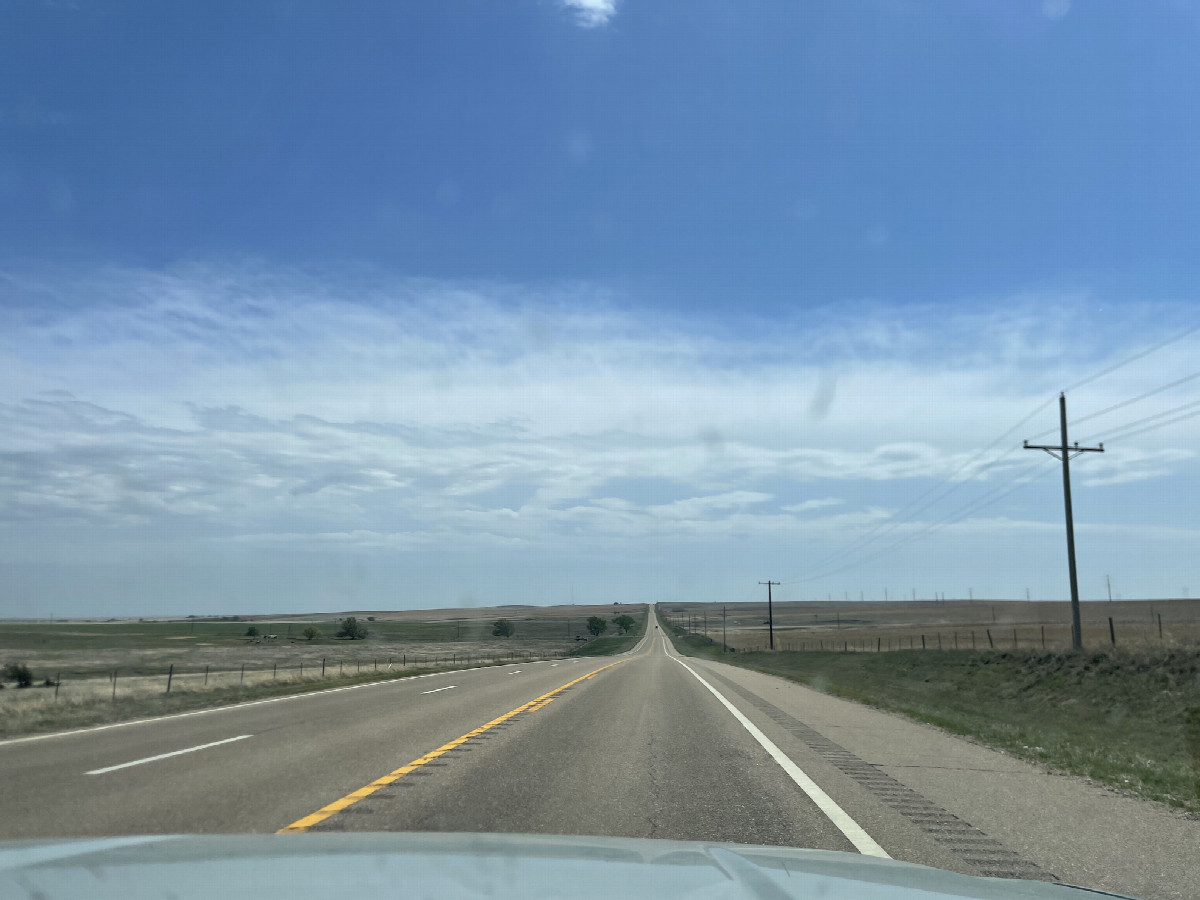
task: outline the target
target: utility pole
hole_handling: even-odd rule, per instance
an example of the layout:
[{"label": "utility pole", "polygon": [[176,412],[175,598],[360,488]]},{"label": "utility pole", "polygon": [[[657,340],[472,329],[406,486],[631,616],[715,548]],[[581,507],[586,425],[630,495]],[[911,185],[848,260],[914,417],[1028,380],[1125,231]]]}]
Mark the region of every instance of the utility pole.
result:
[{"label": "utility pole", "polygon": [[1061,460],[1063,467],[1064,500],[1071,600],[1072,624],[1072,649],[1082,649],[1081,620],[1074,541],[1073,516],[1071,498],[1069,460],[1075,456],[1085,452],[1103,452],[1102,442],[1096,447],[1080,447],[1077,441],[1073,446],[1068,444],[1067,416],[1065,394],[1060,392],[1060,426],[1061,442],[1060,446],[1030,445],[1027,439],[1024,443],[1024,449],[1040,449]]},{"label": "utility pole", "polygon": [[765,584],[768,588],[768,614],[769,636],[769,648],[774,651],[773,623],[772,585],[778,585],[781,583],[768,580],[767,582],[759,582],[760,585]]},{"label": "utility pole", "polygon": [[722,633],[723,653],[728,651],[727,643],[726,620],[726,608],[724,604],[722,607]]},{"label": "utility pole", "polygon": [[1106,575],[1106,582],[1109,602],[1113,601],[1112,600],[1111,579],[1110,575]]}]

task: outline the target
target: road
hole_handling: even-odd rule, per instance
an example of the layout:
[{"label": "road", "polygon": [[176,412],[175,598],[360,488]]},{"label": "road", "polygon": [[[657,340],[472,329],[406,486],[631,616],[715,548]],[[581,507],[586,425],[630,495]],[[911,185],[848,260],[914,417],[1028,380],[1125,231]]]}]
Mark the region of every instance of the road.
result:
[{"label": "road", "polygon": [[897,717],[738,667],[679,657],[654,625],[636,649],[622,656],[513,665],[430,675],[54,736],[0,742],[0,839],[127,834],[305,831],[494,831],[605,835],[786,845],[877,854],[972,874],[1059,880],[1151,898],[1192,897],[1200,880],[1200,824],[1153,804],[1126,798]]}]

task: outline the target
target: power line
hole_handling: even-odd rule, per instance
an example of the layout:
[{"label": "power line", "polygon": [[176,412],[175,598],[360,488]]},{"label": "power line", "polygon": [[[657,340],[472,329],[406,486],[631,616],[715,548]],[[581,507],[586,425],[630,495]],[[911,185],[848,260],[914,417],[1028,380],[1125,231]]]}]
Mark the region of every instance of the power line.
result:
[{"label": "power line", "polygon": [[[831,570],[826,569],[810,576],[786,583],[791,584],[805,582],[825,578],[853,568],[881,557],[961,519],[972,513],[980,511],[993,505],[1016,490],[1042,477],[1052,469],[1043,460],[1029,465],[1010,482],[1005,482],[997,485],[985,493],[952,511],[941,519],[926,525],[918,530],[867,556]],[[1040,468],[1044,471],[1029,477],[1025,477]]]},{"label": "power line", "polygon": [[[1126,400],[1074,420],[1069,423],[1072,427],[1099,417],[1116,410],[1141,401],[1164,391],[1200,377],[1200,372],[1196,372],[1172,382],[1160,386],[1135,397]],[[1039,438],[1052,434],[1059,429],[1054,428],[1035,435],[1033,439]]]},{"label": "power line", "polygon": [[1200,406],[1200,399],[1176,407],[1113,427],[1106,431],[1103,436],[1111,440],[1113,436],[1124,437],[1120,432],[1157,420]]},{"label": "power line", "polygon": [[[964,516],[992,505],[1025,484],[1043,476],[1046,472],[1025,480],[1020,480],[1036,466],[1022,471],[1005,491],[1008,482],[996,487],[933,524],[873,554],[829,571],[829,565],[889,534],[908,522],[917,514],[944,500],[971,478],[951,483],[952,480],[1055,401],[1051,398],[1036,408],[984,448],[886,519],[879,522],[859,537],[828,554],[814,565],[821,573],[787,581],[783,584],[804,583],[844,571],[889,553],[947,524],[957,516]],[[1072,390],[1082,387],[1185,338],[1200,330],[1197,324],[1076,382],[1065,389]],[[1092,419],[1198,377],[1200,372],[1188,376],[1116,405],[1089,415],[1080,421]],[[981,469],[977,475],[993,469],[1009,457],[1017,448],[1012,448]],[[1190,417],[1198,412],[1120,437],[1128,437]],[[940,490],[941,494],[921,506],[922,501]],[[997,491],[1004,491],[985,503],[979,504]]]},{"label": "power line", "polygon": [[[950,484],[953,479],[1014,433],[1023,425],[1054,402],[1051,398],[1037,407],[984,448],[979,451],[949,474],[923,492],[895,513],[878,523],[862,535],[814,563],[814,568],[822,568],[872,542],[889,534],[919,513],[944,500],[970,479],[965,479]],[[981,472],[994,468],[1015,452],[1011,448],[997,459],[990,462]],[[925,504],[918,506],[922,500],[949,484],[949,488]]]},{"label": "power line", "polygon": [[1123,440],[1183,421],[1200,415],[1200,410],[1195,410],[1191,412],[1163,422],[1130,432],[1117,435],[1116,440]]},{"label": "power line", "polygon": [[1197,324],[1172,337],[1165,340],[1120,362],[1106,368],[1064,389],[1064,393],[1068,391],[1072,391],[1088,384],[1129,364],[1145,357],[1200,330],[1200,324]]}]

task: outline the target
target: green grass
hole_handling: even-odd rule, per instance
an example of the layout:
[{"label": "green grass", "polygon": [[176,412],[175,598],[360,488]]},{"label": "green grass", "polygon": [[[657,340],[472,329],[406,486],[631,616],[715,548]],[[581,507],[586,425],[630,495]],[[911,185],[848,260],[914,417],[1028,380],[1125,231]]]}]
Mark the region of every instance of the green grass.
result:
[{"label": "green grass", "polygon": [[[644,634],[647,620],[647,608],[643,607],[640,614],[631,611],[626,612],[638,621],[627,634],[621,635],[617,634],[598,637],[593,639],[571,651],[569,655],[581,657],[614,655],[633,648]],[[615,628],[610,622],[609,629]]]},{"label": "green grass", "polygon": [[722,653],[720,644],[670,628],[676,647],[683,653],[711,658],[782,676],[841,697],[891,710],[1056,768],[1191,811],[1200,813],[1200,648],[1087,651],[1077,653],[1024,651],[899,651],[887,653],[757,652]]}]

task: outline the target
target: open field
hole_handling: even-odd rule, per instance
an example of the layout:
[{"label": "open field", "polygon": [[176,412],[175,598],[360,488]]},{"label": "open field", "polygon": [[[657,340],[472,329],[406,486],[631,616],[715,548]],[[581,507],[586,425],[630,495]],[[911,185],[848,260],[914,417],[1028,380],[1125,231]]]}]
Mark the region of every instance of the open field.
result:
[{"label": "open field", "polygon": [[[644,626],[645,606],[607,605],[352,613],[370,632],[362,641],[335,638],[343,614],[294,617],[241,617],[237,620],[197,618],[183,620],[0,622],[0,666],[19,662],[32,670],[34,687],[17,690],[11,677],[0,694],[0,736],[157,714],[163,711],[233,702],[244,699],[447,668],[560,657],[586,651],[588,655],[603,655],[631,647],[634,637],[590,639],[584,625],[593,614],[606,620],[627,611]],[[494,621],[507,617],[517,629],[510,638],[491,636]],[[311,640],[302,637],[305,626],[316,626],[322,634]],[[252,639],[245,634],[252,625],[261,633]]]},{"label": "open field", "polygon": [[[1033,601],[950,600],[946,602],[922,601],[806,603],[782,602],[773,604],[776,650],[880,650],[921,649],[923,637],[925,649],[1032,649],[1061,650],[1070,648],[1070,606],[1069,602]],[[1117,646],[1187,646],[1200,643],[1200,598],[1145,601],[1085,601],[1081,603],[1084,647],[1112,646],[1108,619],[1112,617]],[[767,603],[727,604],[725,628],[728,645],[739,650],[768,649]],[[658,606],[664,618],[689,630],[722,641],[722,604],[665,603]]]},{"label": "open field", "polygon": [[1088,777],[1118,789],[1200,813],[1200,647],[1135,646],[1085,650],[1077,653],[1033,650],[864,653],[776,651],[723,652],[719,642],[672,627],[671,634],[680,651],[783,676],[832,694],[901,713],[1060,770]]}]

